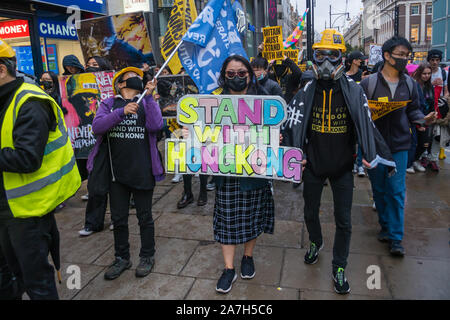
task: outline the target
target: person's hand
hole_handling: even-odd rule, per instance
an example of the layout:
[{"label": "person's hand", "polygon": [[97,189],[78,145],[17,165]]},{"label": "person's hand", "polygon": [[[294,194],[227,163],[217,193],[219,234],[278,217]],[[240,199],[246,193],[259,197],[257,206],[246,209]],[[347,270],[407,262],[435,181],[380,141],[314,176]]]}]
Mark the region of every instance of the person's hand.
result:
[{"label": "person's hand", "polygon": [[437,79],[433,80],[432,85],[435,86],[442,86],[443,84],[443,80],[440,78],[435,78]]},{"label": "person's hand", "polygon": [[301,161],[302,167],[302,173],[304,171],[307,163],[307,161],[308,160],[304,159]]},{"label": "person's hand", "polygon": [[185,127],[185,125],[182,129],[182,134],[183,138],[187,140],[189,137],[190,133],[188,127]]},{"label": "person's hand", "polygon": [[365,167],[369,169],[371,169],[371,165],[364,159],[362,159],[362,162]]},{"label": "person's hand", "polygon": [[428,126],[429,125],[435,122],[436,120],[436,112],[431,112],[426,116],[424,118],[425,122]]},{"label": "person's hand", "polygon": [[139,105],[135,102],[130,102],[132,103],[128,103],[124,108],[124,113],[125,115],[132,114],[136,114],[139,107]]},{"label": "person's hand", "polygon": [[258,49],[259,52],[262,52],[264,47],[264,42],[263,42],[259,44]]},{"label": "person's hand", "polygon": [[426,131],[426,127],[420,126],[421,127],[417,127],[417,130],[421,132],[422,132]]},{"label": "person's hand", "polygon": [[148,95],[152,94],[154,90],[156,87],[157,83],[157,79],[155,78],[152,80],[147,82],[146,86],[145,87],[145,88],[147,91],[146,95]]},{"label": "person's hand", "polygon": [[280,132],[279,137],[279,143],[281,144],[283,140],[283,136]]}]

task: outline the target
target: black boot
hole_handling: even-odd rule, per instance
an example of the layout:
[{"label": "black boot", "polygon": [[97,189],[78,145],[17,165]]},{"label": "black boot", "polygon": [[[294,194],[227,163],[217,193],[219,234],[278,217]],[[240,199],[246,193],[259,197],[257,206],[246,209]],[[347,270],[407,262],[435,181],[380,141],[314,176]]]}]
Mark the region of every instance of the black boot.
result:
[{"label": "black boot", "polygon": [[180,209],[185,207],[194,201],[194,198],[192,194],[193,193],[189,194],[184,193],[181,199],[177,204],[177,208]]}]

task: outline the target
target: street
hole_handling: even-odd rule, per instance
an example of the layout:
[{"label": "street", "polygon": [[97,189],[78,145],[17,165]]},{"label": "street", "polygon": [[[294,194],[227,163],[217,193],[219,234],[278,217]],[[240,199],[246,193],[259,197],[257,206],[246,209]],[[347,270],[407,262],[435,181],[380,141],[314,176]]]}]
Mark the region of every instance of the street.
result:
[{"label": "street", "polygon": [[[450,299],[450,252],[449,248],[450,232],[450,154],[447,148],[447,160],[440,160],[441,170],[438,174],[430,171],[407,176],[407,198],[405,206],[405,236],[403,242],[406,252],[405,258],[390,257],[387,245],[377,241],[376,236],[379,229],[376,212],[372,208],[371,190],[369,179],[355,176],[352,217],[353,230],[346,276],[351,286],[351,293],[344,296],[334,293],[331,271],[332,249],[335,229],[331,188],[326,185],[322,195],[321,218],[324,247],[315,265],[307,265],[302,261],[309,243],[308,234],[303,219],[302,187],[293,190],[291,183],[274,182],[275,214],[276,218],[274,235],[265,234],[259,237],[254,253],[256,276],[251,280],[242,280],[239,276],[229,295],[216,294],[215,287],[223,268],[223,260],[220,245],[213,240],[212,218],[214,202],[214,191],[208,193],[208,205],[198,208],[196,201],[180,211],[175,206],[182,194],[183,183],[173,184],[170,176],[156,186],[153,201],[153,217],[155,221],[156,245],[156,262],[151,274],[144,278],[136,278],[133,272],[139,261],[139,228],[133,208],[129,220],[132,268],[113,281],[104,281],[103,274],[114,258],[113,232],[109,230],[110,220],[109,208],[106,217],[105,230],[85,238],[79,237],[78,232],[84,225],[85,203],[79,198],[86,193],[86,181],[78,192],[56,216],[61,236],[61,254],[63,283],[57,285],[61,299],[89,300],[95,299],[118,300],[138,299],[144,300],[173,299],[177,300],[240,299],[270,300],[355,299]],[[244,246],[238,246],[234,262],[238,272]],[[193,178],[193,189],[196,200],[199,189],[199,179]],[[81,283],[77,283],[77,265],[80,269]]]}]

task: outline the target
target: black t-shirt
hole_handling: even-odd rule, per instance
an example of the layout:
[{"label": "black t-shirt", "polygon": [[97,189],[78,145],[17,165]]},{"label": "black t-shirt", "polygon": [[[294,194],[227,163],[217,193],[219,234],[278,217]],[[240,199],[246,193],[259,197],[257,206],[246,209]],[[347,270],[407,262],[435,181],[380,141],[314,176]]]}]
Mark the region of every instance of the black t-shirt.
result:
[{"label": "black t-shirt", "polygon": [[[355,149],[355,138],[354,125],[347,108],[342,92],[338,83],[318,81],[315,94],[311,116],[309,120],[308,131],[308,142],[306,147],[307,163],[307,168],[311,169],[316,176],[327,177],[338,177],[348,170],[352,170],[353,166]],[[330,91],[331,93],[331,104],[330,101]]]},{"label": "black t-shirt", "polygon": [[[121,123],[109,130],[109,140],[111,148],[111,155],[114,175],[117,181],[130,187],[141,190],[146,190],[153,189],[155,185],[155,180],[152,171],[148,133],[145,127],[145,111],[141,104],[136,114],[128,114]],[[132,100],[125,100],[120,98],[116,98],[112,109],[122,108]]]},{"label": "black t-shirt", "polygon": [[352,75],[347,75],[356,82],[360,82],[362,79],[362,73],[361,69],[358,69],[357,73],[356,73]]}]

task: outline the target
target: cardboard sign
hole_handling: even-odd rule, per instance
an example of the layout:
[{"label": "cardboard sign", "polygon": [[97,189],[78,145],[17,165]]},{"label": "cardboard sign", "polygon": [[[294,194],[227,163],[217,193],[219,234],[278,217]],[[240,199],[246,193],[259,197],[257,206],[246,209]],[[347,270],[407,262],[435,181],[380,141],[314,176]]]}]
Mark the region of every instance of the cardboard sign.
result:
[{"label": "cardboard sign", "polygon": [[87,158],[91,149],[96,141],[92,131],[92,123],[98,107],[101,101],[113,96],[112,80],[114,72],[107,72],[85,73],[59,77],[59,81],[62,101],[62,106],[66,108],[68,112],[65,116],[65,120],[74,151],[77,159],[83,159]]},{"label": "cardboard sign", "polygon": [[284,55],[286,56],[293,61],[298,65],[299,64],[298,60],[299,56],[299,50],[297,49],[288,49],[283,51]]},{"label": "cardboard sign", "polygon": [[274,27],[267,27],[263,28],[264,44],[262,55],[269,61],[274,60],[283,60],[283,52],[284,48],[283,44],[282,27],[280,26],[276,26]]},{"label": "cardboard sign", "polygon": [[295,182],[301,182],[303,154],[301,148],[279,147],[280,127],[287,117],[287,107],[285,101],[278,96],[222,95],[187,95],[180,99],[177,106],[177,120],[180,125],[189,128],[189,136],[184,139],[167,139],[165,143],[165,164],[167,173],[193,174],[197,173],[222,176],[249,177],[284,180]]},{"label": "cardboard sign", "polygon": [[163,118],[175,118],[177,114],[177,104],[179,99],[185,95],[190,94],[197,94],[198,90],[193,81],[188,75],[171,75],[169,76],[162,76],[158,77],[157,92],[159,96],[158,101],[159,106],[160,106]]},{"label": "cardboard sign", "polygon": [[371,111],[372,118],[374,121],[390,113],[391,112],[396,110],[407,106],[407,104],[411,102],[411,100],[405,101],[391,101],[393,102],[384,101],[368,100],[368,104]]}]

